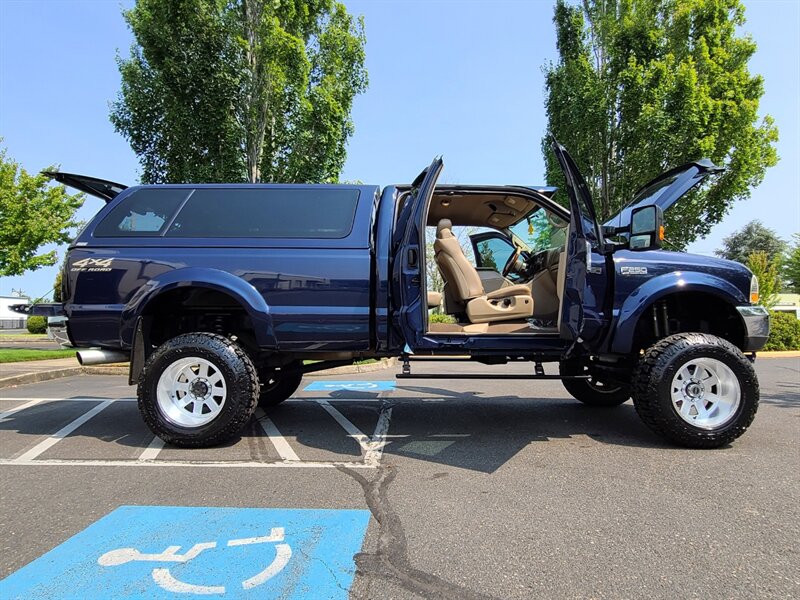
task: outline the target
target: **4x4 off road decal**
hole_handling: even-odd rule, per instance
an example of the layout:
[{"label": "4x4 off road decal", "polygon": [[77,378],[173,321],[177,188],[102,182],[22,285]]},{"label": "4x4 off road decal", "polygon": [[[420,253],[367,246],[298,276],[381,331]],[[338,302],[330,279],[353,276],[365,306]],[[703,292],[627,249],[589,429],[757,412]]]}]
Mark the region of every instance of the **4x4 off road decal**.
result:
[{"label": "4x4 off road decal", "polygon": [[86,258],[72,263],[70,271],[75,272],[81,272],[85,271],[96,272],[104,272],[111,271],[113,262],[113,258],[98,259],[94,258]]}]

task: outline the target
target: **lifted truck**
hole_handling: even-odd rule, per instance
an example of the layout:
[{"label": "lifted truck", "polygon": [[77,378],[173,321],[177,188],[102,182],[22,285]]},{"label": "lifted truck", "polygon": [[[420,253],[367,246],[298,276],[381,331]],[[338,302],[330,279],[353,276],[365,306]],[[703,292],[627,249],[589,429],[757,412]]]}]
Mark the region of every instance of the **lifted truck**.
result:
[{"label": "lifted truck", "polygon": [[[292,395],[305,373],[368,358],[402,357],[402,378],[487,377],[475,374],[419,375],[410,369],[414,355],[455,355],[494,366],[520,360],[534,363],[530,376],[496,374],[491,378],[560,378],[570,395],[590,406],[613,407],[632,397],[637,413],[652,430],[680,446],[721,447],[740,436],[753,421],[759,402],[758,383],[750,359],[767,342],[769,317],[758,301],[758,281],[742,264],[661,249],[663,211],[719,169],[705,159],[673,169],[642,188],[621,212],[605,224],[599,224],[587,186],[569,154],[554,139],[552,147],[565,174],[569,211],[552,200],[555,189],[517,186],[435,185],[444,163],[438,158],[408,186],[201,184],[126,186],[66,173],[51,173],[53,179],[104,199],[107,204],[69,246],[63,280],[63,304],[35,306],[30,312],[52,316],[76,348],[82,364],[130,360],[129,384],[137,384],[139,409],[147,425],[167,443],[191,447],[215,445],[238,434],[258,405],[274,406]],[[443,294],[428,290],[425,247],[434,227],[435,265],[445,283]],[[479,228],[469,239],[474,259],[467,259],[453,227]],[[452,323],[430,322],[429,309],[438,307],[454,318]],[[543,362],[559,362],[559,375],[544,375]]]}]

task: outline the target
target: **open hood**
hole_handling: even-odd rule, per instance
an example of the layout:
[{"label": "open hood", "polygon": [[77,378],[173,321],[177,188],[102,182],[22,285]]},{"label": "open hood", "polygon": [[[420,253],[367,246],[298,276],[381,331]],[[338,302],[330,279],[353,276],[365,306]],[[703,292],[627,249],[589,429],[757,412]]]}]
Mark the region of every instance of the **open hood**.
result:
[{"label": "open hood", "polygon": [[690,162],[665,172],[638,190],[631,201],[624,207],[605,222],[603,227],[625,227],[630,221],[630,214],[637,207],[649,205],[655,205],[666,211],[678,200],[695,187],[705,180],[709,176],[723,172],[724,168],[716,166],[708,158]]},{"label": "open hood", "polygon": [[128,186],[109,181],[83,175],[74,174],[57,171],[42,171],[43,174],[63,184],[74,188],[80,191],[101,199],[107,203],[114,199],[118,194],[125,190]]}]

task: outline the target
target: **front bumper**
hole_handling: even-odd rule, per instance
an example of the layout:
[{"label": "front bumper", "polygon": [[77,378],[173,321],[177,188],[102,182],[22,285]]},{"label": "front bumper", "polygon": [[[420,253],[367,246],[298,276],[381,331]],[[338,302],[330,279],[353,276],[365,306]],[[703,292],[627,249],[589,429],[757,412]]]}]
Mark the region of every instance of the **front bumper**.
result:
[{"label": "front bumper", "polygon": [[744,343],[742,350],[746,352],[754,352],[763,348],[767,341],[770,329],[769,313],[763,306],[753,305],[736,307],[744,325],[745,334]]}]

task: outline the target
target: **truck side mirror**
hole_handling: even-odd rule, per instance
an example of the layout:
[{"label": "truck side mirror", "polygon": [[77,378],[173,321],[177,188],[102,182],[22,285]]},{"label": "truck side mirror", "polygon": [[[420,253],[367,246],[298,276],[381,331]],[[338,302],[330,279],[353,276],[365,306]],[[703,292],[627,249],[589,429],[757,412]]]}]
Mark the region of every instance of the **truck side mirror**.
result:
[{"label": "truck side mirror", "polygon": [[649,205],[634,209],[631,214],[631,221],[629,243],[630,250],[647,250],[661,247],[664,237],[663,212],[661,208],[655,205]]}]

